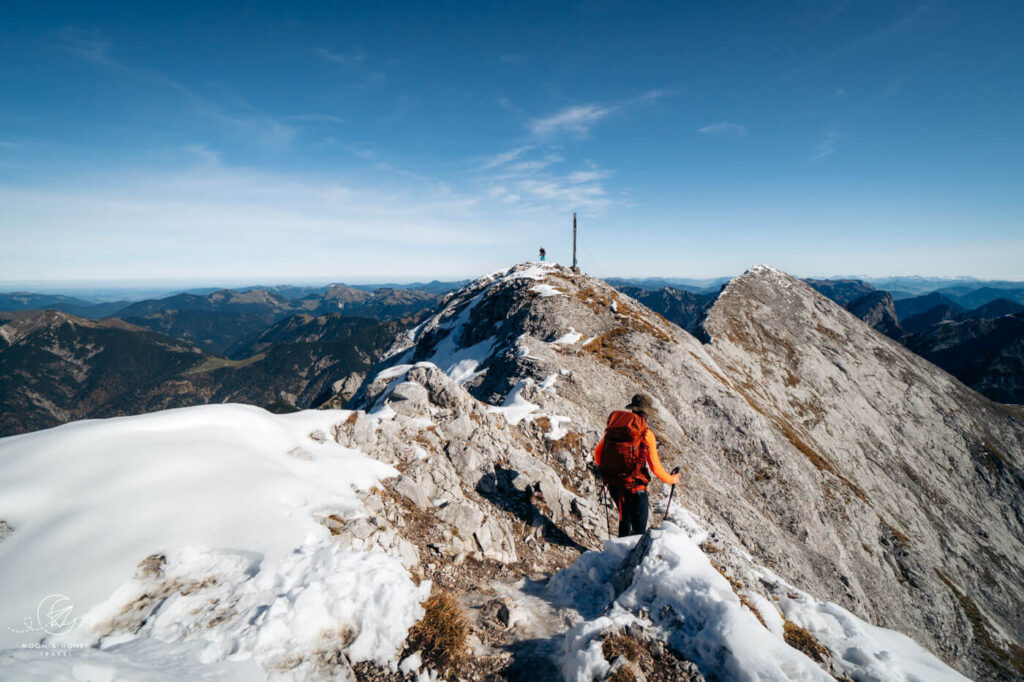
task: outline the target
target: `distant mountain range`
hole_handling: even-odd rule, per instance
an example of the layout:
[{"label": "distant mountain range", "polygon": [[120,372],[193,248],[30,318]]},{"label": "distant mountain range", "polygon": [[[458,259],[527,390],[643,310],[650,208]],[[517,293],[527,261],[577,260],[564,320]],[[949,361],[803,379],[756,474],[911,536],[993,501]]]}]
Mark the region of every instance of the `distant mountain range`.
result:
[{"label": "distant mountain range", "polygon": [[666,287],[693,293],[701,293],[716,292],[732,278],[724,277],[702,279],[684,278],[612,278],[604,279],[607,283],[616,288],[625,287],[632,287],[647,290],[658,290]]},{"label": "distant mountain range", "polygon": [[[279,411],[315,407],[342,390],[345,378],[353,375],[356,385],[396,336],[419,320],[417,316],[396,320],[378,320],[354,317],[337,312],[318,316],[295,314],[269,326],[238,351],[245,359],[233,360],[211,355],[191,343],[116,319],[90,320],[53,310],[0,313],[0,436],[47,428],[76,419],[136,414],[174,407],[223,402],[244,402]],[[229,313],[209,313],[212,319]]]},{"label": "distant mountain range", "polygon": [[[891,278],[881,281],[908,288],[919,288],[942,283],[943,289],[897,299],[892,292],[878,289],[867,281],[857,279],[803,280],[809,285],[846,309],[880,332],[901,343],[993,400],[1009,403],[1024,403],[1024,302],[1024,285],[1018,282],[988,282],[958,279],[953,287],[948,280],[918,278]],[[715,303],[719,292],[696,292],[667,286],[654,290],[633,285],[617,285],[619,289],[707,343],[708,337],[703,325],[707,312]]]},{"label": "distant mountain range", "polygon": [[[341,393],[332,403],[340,406],[394,337],[436,308],[450,283],[431,282],[425,288],[333,285],[318,287],[277,286],[181,293],[160,299],[98,303],[68,295],[19,292],[0,294],[0,329],[0,435],[38,429],[81,418],[136,413],[177,406],[229,401],[245,402],[283,410],[316,406]],[[941,280],[945,288],[900,298],[861,279],[804,280],[883,334],[898,341],[994,400],[1024,404],[1024,286],[1012,287],[1015,283]],[[726,280],[647,279],[613,279],[620,290],[707,343],[704,321]],[[921,278],[891,278],[891,283],[910,288],[938,283]]]}]

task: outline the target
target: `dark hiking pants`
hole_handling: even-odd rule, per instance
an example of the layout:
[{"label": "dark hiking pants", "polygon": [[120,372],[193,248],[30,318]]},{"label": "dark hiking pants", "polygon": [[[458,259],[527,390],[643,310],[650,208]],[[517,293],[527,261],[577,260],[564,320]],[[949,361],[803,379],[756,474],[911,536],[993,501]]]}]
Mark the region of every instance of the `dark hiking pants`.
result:
[{"label": "dark hiking pants", "polygon": [[643,534],[647,528],[649,513],[649,500],[647,491],[632,492],[622,488],[610,487],[609,490],[619,512],[620,518],[618,533],[620,537]]}]

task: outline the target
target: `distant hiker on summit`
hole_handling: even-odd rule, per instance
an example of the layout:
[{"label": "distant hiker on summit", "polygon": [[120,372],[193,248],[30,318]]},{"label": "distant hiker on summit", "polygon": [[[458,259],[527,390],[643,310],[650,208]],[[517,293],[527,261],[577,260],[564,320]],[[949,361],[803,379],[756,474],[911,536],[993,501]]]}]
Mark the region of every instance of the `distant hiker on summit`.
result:
[{"label": "distant hiker on summit", "polygon": [[643,534],[647,528],[649,509],[647,486],[650,480],[647,467],[663,482],[674,486],[679,480],[679,474],[667,472],[662,465],[657,452],[657,444],[654,434],[647,425],[647,416],[655,411],[649,397],[643,394],[635,394],[625,410],[617,410],[610,415],[604,436],[594,451],[594,460],[598,471],[618,509],[620,517],[618,536]]},{"label": "distant hiker on summit", "polygon": [[546,260],[546,251],[544,247],[541,247],[539,251],[539,257],[541,262],[545,262]]}]

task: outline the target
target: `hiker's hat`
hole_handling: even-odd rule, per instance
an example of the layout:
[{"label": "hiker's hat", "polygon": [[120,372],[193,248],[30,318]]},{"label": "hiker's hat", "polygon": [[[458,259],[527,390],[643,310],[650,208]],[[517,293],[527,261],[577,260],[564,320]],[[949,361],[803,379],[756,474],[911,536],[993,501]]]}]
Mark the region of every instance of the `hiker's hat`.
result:
[{"label": "hiker's hat", "polygon": [[655,410],[654,406],[650,398],[644,394],[635,394],[632,398],[631,402],[626,406],[626,409],[643,412],[649,415],[654,414]]}]

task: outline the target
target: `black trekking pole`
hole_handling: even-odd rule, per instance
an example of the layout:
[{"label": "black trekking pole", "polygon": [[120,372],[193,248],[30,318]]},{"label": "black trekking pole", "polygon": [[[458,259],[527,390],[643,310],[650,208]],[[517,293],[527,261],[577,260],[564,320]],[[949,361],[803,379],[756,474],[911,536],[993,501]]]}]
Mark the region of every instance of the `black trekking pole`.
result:
[{"label": "black trekking pole", "polygon": [[[670,493],[663,518],[663,523],[667,519],[670,506],[676,483],[672,485],[670,489]],[[680,468],[677,467],[672,470],[671,474],[675,475],[680,472]]]},{"label": "black trekking pole", "polygon": [[606,522],[605,526],[606,532],[606,540],[610,540],[610,522],[608,518],[608,510],[607,505],[605,501],[605,487],[603,483],[599,481],[602,493],[602,506],[605,510],[605,516]]},{"label": "black trekking pole", "polygon": [[599,471],[596,465],[591,464],[589,467],[594,473],[596,482],[601,491],[601,505],[605,512],[605,521],[606,539],[610,540],[610,524],[608,517],[607,506],[605,500],[605,486],[599,475]]}]

